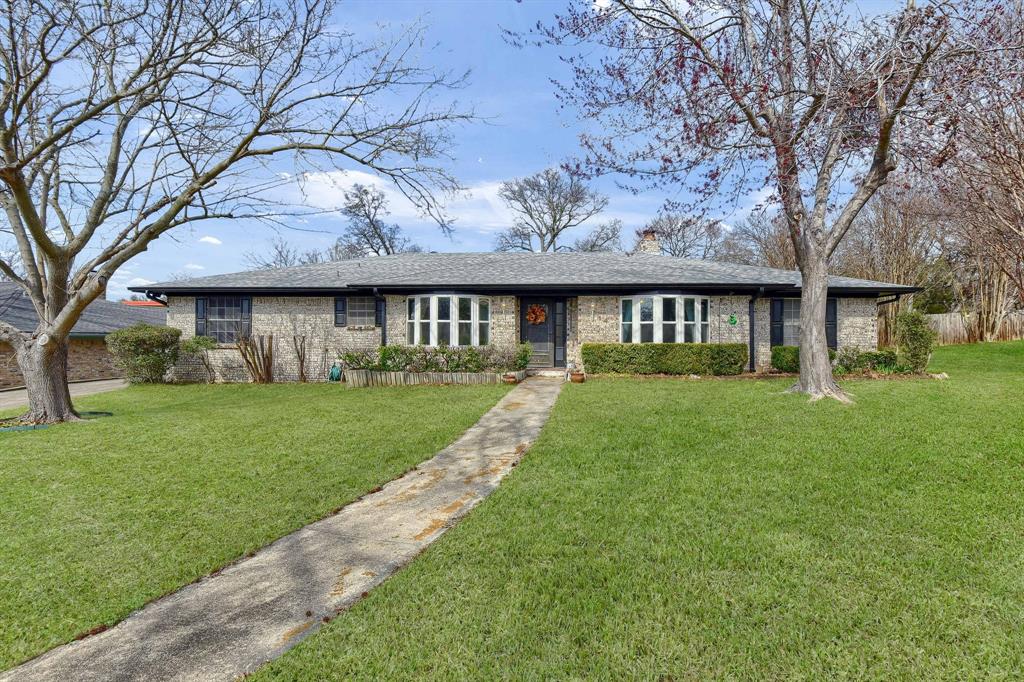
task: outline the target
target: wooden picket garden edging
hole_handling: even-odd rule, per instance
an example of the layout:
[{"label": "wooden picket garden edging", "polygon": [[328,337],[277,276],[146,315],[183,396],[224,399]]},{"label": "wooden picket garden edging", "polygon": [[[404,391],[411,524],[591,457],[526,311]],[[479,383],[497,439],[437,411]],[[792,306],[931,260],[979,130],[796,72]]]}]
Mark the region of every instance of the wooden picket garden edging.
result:
[{"label": "wooden picket garden edging", "polygon": [[516,384],[526,378],[526,370],[502,373],[444,372],[409,372],[401,371],[395,372],[349,369],[344,372],[345,380],[348,387],[353,388],[376,386],[398,386],[440,384],[498,384],[503,382],[506,376],[513,378]]}]

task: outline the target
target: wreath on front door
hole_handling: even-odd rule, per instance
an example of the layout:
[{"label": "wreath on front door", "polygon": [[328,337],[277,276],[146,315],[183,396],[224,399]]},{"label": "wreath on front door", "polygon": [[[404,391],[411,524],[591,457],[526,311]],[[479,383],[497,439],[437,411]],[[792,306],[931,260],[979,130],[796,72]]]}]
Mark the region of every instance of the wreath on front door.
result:
[{"label": "wreath on front door", "polygon": [[545,307],[541,305],[535,304],[529,307],[526,314],[526,321],[533,325],[542,325],[546,320],[547,312]]}]

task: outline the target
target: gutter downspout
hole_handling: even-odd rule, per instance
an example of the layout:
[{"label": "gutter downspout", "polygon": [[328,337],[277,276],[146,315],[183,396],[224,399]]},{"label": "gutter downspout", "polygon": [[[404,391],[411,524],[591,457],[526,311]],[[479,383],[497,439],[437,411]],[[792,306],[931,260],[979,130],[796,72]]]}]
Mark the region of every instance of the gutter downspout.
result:
[{"label": "gutter downspout", "polygon": [[373,287],[373,293],[376,300],[384,300],[384,314],[381,323],[381,337],[380,346],[387,346],[387,307],[386,298],[380,294],[378,287]]},{"label": "gutter downspout", "polygon": [[756,371],[755,316],[755,302],[764,295],[764,288],[762,287],[749,299],[748,306],[748,310],[749,348],[749,371],[752,373]]}]

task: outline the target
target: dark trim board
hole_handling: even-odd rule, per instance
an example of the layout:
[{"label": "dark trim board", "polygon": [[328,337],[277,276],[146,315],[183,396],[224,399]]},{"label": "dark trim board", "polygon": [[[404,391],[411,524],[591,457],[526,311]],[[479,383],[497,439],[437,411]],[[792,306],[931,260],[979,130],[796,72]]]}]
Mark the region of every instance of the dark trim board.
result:
[{"label": "dark trim board", "polygon": [[[606,295],[632,296],[650,294],[695,295],[726,295],[749,296],[762,292],[763,296],[795,297],[800,295],[800,287],[756,284],[746,286],[705,284],[699,285],[659,284],[653,283],[638,285],[565,286],[561,285],[484,285],[436,286],[412,285],[399,287],[370,285],[344,288],[222,287],[165,287],[157,289],[146,287],[129,287],[130,291],[147,294],[186,296],[219,295],[254,295],[308,297],[327,297],[343,295],[412,295],[425,293],[438,294],[478,294],[533,296],[548,294],[563,297]],[[919,287],[897,287],[873,289],[834,287],[829,289],[829,296],[876,298],[881,295],[907,294],[921,291]]]}]

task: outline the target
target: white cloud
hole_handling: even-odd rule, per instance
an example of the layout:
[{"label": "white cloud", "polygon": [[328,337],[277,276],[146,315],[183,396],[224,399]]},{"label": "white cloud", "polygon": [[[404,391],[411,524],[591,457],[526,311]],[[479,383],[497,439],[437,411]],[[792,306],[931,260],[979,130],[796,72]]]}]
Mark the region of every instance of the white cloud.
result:
[{"label": "white cloud", "polygon": [[156,283],[154,281],[139,277],[129,279],[126,286],[130,287],[135,286],[144,286]]},{"label": "white cloud", "polygon": [[205,267],[201,265],[193,263],[188,263],[183,266],[185,270],[192,270],[196,271],[205,269]]},{"label": "white cloud", "polygon": [[223,242],[219,239],[215,237],[207,235],[202,237],[198,241],[201,243],[205,243],[213,245],[221,245]]},{"label": "white cloud", "polygon": [[[297,187],[301,202],[311,207],[327,211],[339,210],[343,203],[344,192],[357,183],[379,189],[387,196],[392,219],[402,224],[427,222],[415,205],[388,182],[373,174],[361,171],[331,171],[305,174]],[[470,228],[491,232],[507,227],[512,223],[512,215],[498,195],[501,183],[497,181],[482,181],[469,186],[465,192],[449,200],[445,205],[446,213],[455,219],[456,228]]]}]

